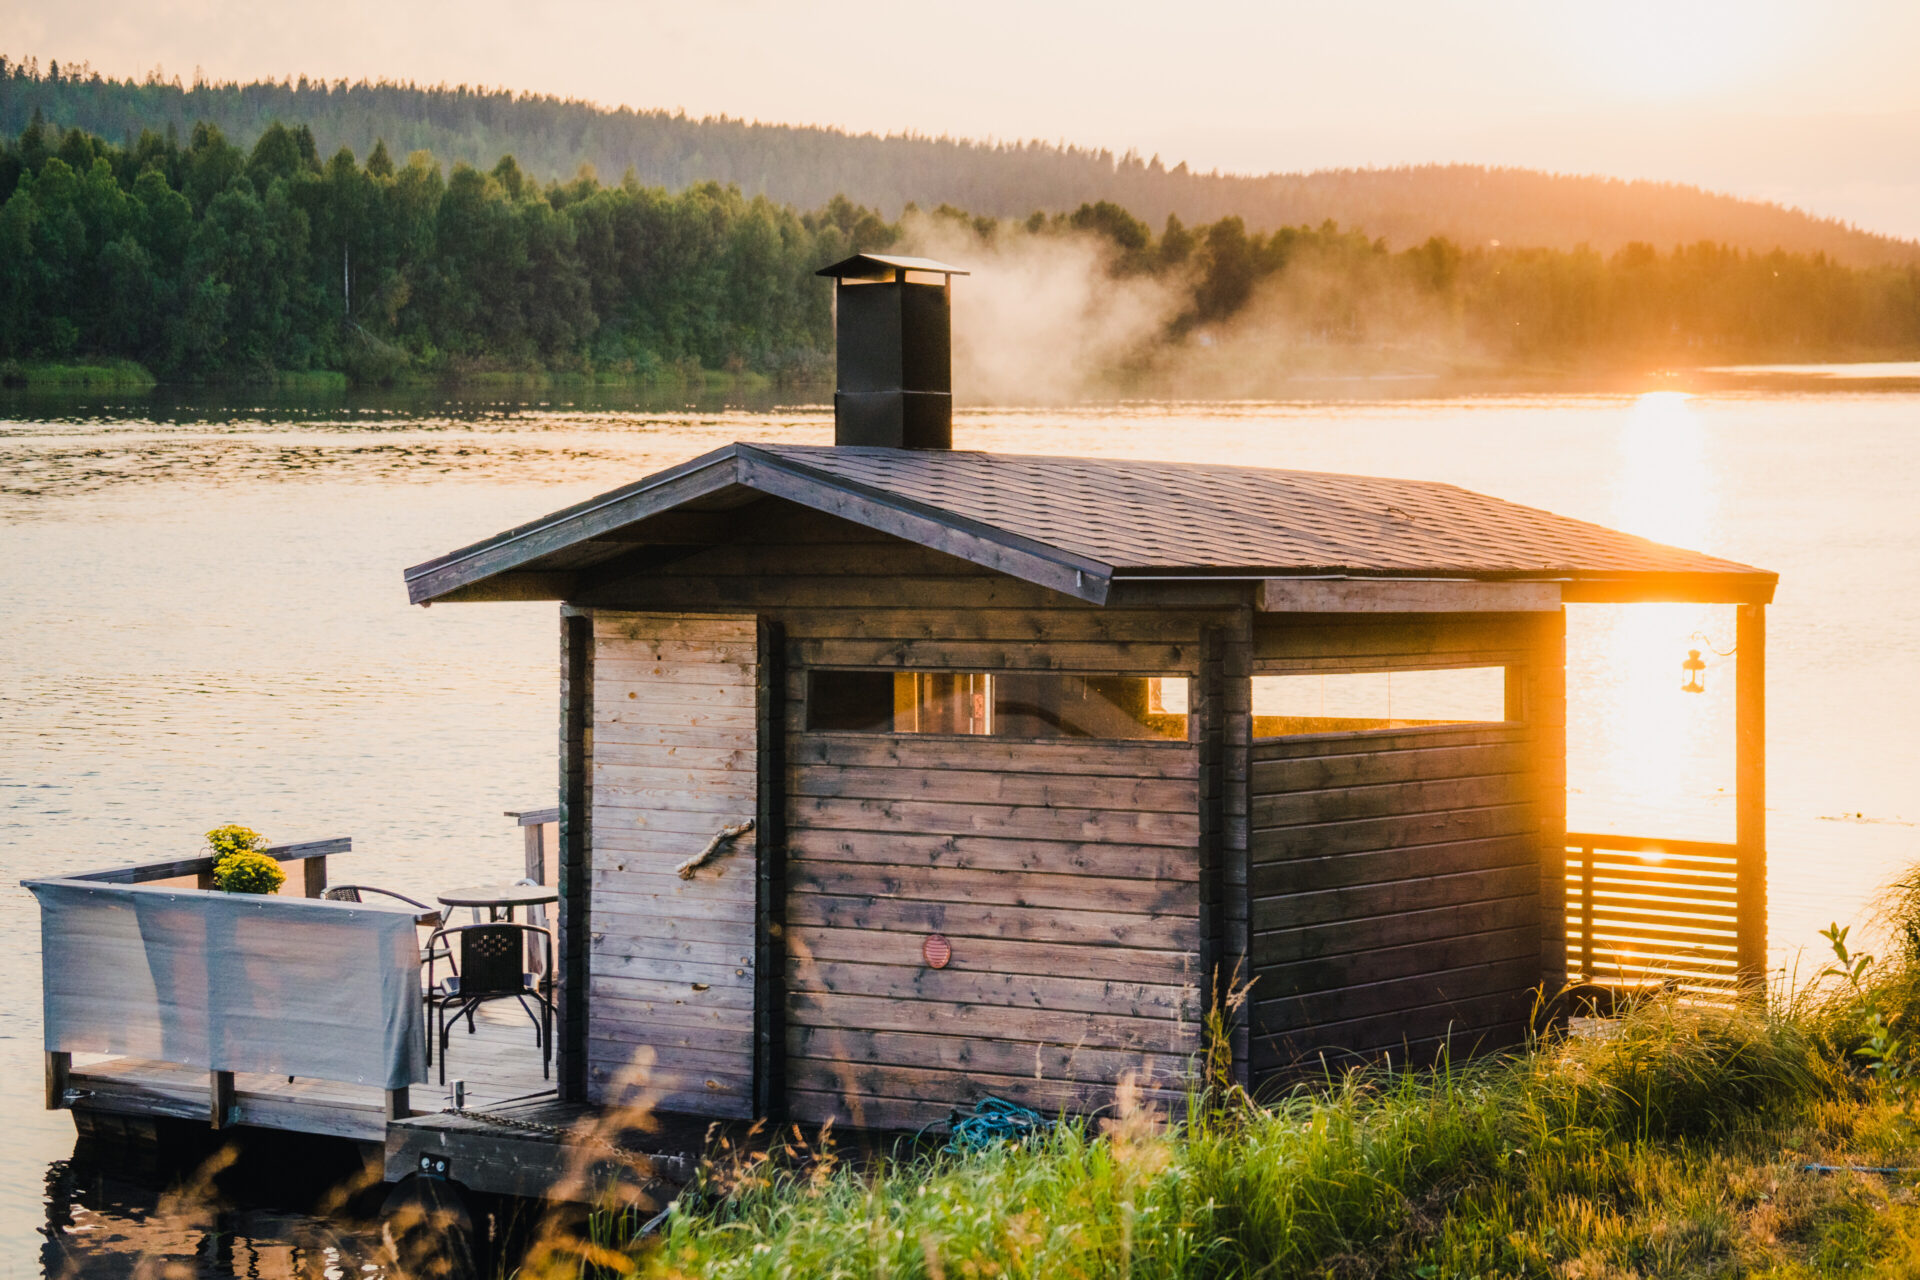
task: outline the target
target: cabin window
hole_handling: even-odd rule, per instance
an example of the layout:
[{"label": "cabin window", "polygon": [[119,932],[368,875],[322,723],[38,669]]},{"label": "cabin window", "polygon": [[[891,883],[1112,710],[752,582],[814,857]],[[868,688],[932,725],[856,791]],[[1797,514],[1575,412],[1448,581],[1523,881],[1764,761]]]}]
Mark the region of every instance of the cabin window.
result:
[{"label": "cabin window", "polygon": [[807,703],[808,729],[878,733],[985,735],[1016,738],[1185,739],[1188,735],[1188,679],[1183,676],[1156,677],[1021,672],[865,671],[815,669],[811,672]]},{"label": "cabin window", "polygon": [[1497,666],[1435,670],[1254,676],[1252,682],[1253,735],[1258,738],[1325,733],[1346,733],[1465,723],[1496,723],[1506,720],[1506,668]]}]

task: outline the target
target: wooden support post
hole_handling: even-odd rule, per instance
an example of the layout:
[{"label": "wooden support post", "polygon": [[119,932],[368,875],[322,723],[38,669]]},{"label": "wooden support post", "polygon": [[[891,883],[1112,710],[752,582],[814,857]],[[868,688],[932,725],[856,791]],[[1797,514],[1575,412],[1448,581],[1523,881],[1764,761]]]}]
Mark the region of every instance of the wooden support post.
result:
[{"label": "wooden support post", "polygon": [[1244,1089],[1252,1089],[1251,1033],[1253,985],[1250,881],[1253,609],[1238,609],[1223,650],[1223,687],[1222,778],[1225,791],[1221,807],[1222,965],[1240,987],[1241,1004],[1230,1020],[1234,1082]]},{"label": "wooden support post", "polygon": [[235,1107],[235,1096],[234,1073],[230,1071],[212,1070],[209,1074],[210,1094],[209,1098],[211,1127],[217,1130],[227,1128]]},{"label": "wooden support post", "polygon": [[556,871],[558,957],[556,963],[557,1034],[555,1038],[557,1093],[562,1102],[587,1101],[588,960],[590,949],[592,718],[594,623],[591,614],[562,611],[562,646],[559,855]]},{"label": "wooden support post", "polygon": [[308,898],[318,898],[323,896],[328,884],[327,858],[323,855],[303,859],[304,887],[304,896]]},{"label": "wooden support post", "polygon": [[1223,954],[1222,847],[1224,829],[1226,718],[1224,664],[1225,637],[1222,627],[1207,627],[1202,636],[1200,672],[1193,682],[1191,712],[1198,738],[1199,793],[1198,892],[1199,978],[1202,984],[1202,1009],[1209,1012],[1228,996],[1225,987],[1235,976],[1220,971]]},{"label": "wooden support post", "polygon": [[410,1103],[410,1091],[407,1086],[384,1090],[384,1114],[386,1122],[390,1124],[397,1120],[404,1119],[412,1114]]},{"label": "wooden support post", "polygon": [[1566,622],[1564,609],[1536,616],[1532,660],[1516,673],[1510,669],[1507,714],[1520,716],[1526,725],[1537,782],[1539,822],[1541,962],[1542,1008],[1551,1024],[1564,1025],[1567,1004],[1561,997],[1569,982],[1567,876],[1569,859],[1566,825]]},{"label": "wooden support post", "polygon": [[1740,980],[1764,996],[1767,964],[1767,910],[1765,667],[1766,657],[1765,605],[1741,605],[1737,615],[1735,676],[1736,734],[1737,961]]},{"label": "wooden support post", "polygon": [[45,1055],[45,1110],[58,1110],[64,1108],[71,1067],[71,1053],[59,1051],[48,1051]]},{"label": "wooden support post", "polygon": [[762,617],[757,628],[756,711],[757,790],[755,823],[756,875],[754,978],[753,1115],[778,1121],[785,1114],[786,1092],[785,966],[786,962],[785,929],[786,786],[785,771],[786,690],[785,633],[781,624]]}]

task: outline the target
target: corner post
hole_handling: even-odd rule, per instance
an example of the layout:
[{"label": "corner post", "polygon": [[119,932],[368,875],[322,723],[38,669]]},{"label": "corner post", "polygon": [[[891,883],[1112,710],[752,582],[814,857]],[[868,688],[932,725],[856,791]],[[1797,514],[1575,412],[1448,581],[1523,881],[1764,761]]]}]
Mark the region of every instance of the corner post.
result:
[{"label": "corner post", "polygon": [[1766,744],[1765,705],[1766,638],[1765,605],[1751,604],[1738,607],[1735,670],[1737,933],[1736,951],[1739,981],[1764,996],[1767,964]]},{"label": "corner post", "polygon": [[753,1115],[777,1121],[784,1115],[786,1096],[785,1073],[785,940],[786,780],[785,775],[786,689],[785,632],[781,623],[763,617],[758,621],[756,679],[756,760],[757,778],[755,828],[756,870],[754,976]]},{"label": "corner post", "polygon": [[1234,1001],[1234,984],[1248,982],[1244,856],[1234,832],[1235,818],[1244,827],[1245,761],[1232,753],[1236,726],[1245,725],[1243,697],[1229,694],[1247,684],[1245,643],[1251,622],[1238,617],[1232,636],[1226,626],[1208,625],[1202,633],[1191,707],[1198,755],[1199,828],[1197,880],[1199,1013],[1204,1020],[1219,1012],[1229,1041],[1223,1045],[1209,1044],[1204,1021],[1201,1040],[1211,1072],[1225,1072],[1235,1083],[1248,1084],[1245,1021]]},{"label": "corner post", "polygon": [[560,807],[556,918],[557,930],[557,1093],[562,1101],[585,1102],[588,1092],[587,1038],[590,931],[592,750],[593,620],[591,614],[562,609],[561,660]]},{"label": "corner post", "polygon": [[328,884],[327,858],[324,854],[303,859],[303,880],[304,896],[308,898],[319,898],[323,896]]}]

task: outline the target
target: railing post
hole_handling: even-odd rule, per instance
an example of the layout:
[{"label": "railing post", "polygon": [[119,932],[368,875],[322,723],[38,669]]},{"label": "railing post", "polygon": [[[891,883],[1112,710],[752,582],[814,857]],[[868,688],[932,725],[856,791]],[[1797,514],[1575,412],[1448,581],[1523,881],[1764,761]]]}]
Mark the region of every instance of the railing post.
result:
[{"label": "railing post", "polygon": [[322,897],[328,885],[327,860],[325,855],[306,858],[303,863],[304,887],[304,896],[310,898]]},{"label": "railing post", "polygon": [[1765,686],[1766,635],[1764,605],[1740,605],[1737,616],[1735,677],[1736,681],[1736,833],[1737,968],[1740,982],[1764,995],[1767,959],[1767,909]]},{"label": "railing post", "polygon": [[525,877],[541,885],[548,885],[544,834],[545,828],[543,824],[529,824],[523,827]]},{"label": "railing post", "polygon": [[57,1110],[64,1107],[71,1067],[71,1053],[59,1051],[48,1051],[45,1055],[45,1110]]},{"label": "railing post", "polygon": [[385,1090],[384,1118],[389,1123],[409,1117],[412,1113],[410,1103],[410,1092],[408,1087],[404,1086],[398,1088]]}]

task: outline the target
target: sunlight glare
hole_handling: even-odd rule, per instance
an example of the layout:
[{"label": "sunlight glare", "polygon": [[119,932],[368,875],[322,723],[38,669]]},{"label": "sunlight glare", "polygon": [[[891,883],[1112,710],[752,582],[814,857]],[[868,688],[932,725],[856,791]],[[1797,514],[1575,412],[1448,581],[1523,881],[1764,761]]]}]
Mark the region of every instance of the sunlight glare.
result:
[{"label": "sunlight glare", "polygon": [[[1630,834],[1729,839],[1732,665],[1715,653],[1732,645],[1732,619],[1725,607],[1682,603],[1578,606],[1579,625],[1569,631],[1570,654],[1575,657],[1570,710],[1582,740],[1570,740],[1570,778],[1581,819]],[[1637,534],[1690,549],[1712,545],[1717,521],[1716,484],[1708,453],[1707,429],[1691,396],[1658,391],[1638,397],[1624,415],[1617,434],[1612,512],[1605,522]],[[1681,661],[1689,648],[1701,648],[1709,665],[1702,694],[1682,693]],[[1663,830],[1639,830],[1653,813],[1689,815],[1675,831],[1672,818],[1662,818]]]}]

